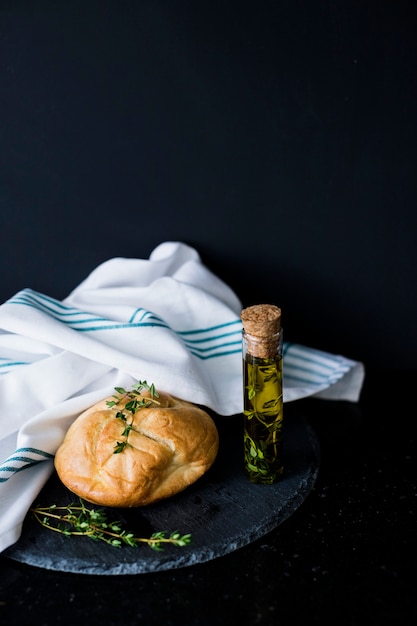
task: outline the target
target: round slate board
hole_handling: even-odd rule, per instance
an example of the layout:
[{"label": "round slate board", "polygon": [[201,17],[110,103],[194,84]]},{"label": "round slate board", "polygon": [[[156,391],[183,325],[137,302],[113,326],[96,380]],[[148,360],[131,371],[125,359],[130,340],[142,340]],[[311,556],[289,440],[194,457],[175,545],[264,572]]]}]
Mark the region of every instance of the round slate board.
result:
[{"label": "round slate board", "polygon": [[[126,530],[134,532],[136,536],[148,537],[155,531],[178,531],[182,534],[192,533],[192,544],[184,547],[175,547],[167,544],[162,552],[157,552],[144,544],[136,548],[125,546],[119,549],[84,537],[66,537],[43,527],[28,513],[20,540],[4,552],[4,556],[23,563],[50,570],[97,575],[122,575],[147,573],[184,567],[211,560],[229,553],[258,539],[287,519],[302,503],[314,485],[319,468],[319,446],[315,435],[303,417],[292,415],[285,420],[284,437],[284,453],[285,470],[282,479],[274,485],[253,485],[245,477],[242,466],[242,416],[222,418],[214,416],[220,434],[220,449],[214,465],[203,477],[180,494],[151,506],[133,509],[106,509],[109,519],[120,520]],[[43,506],[68,504],[77,500],[53,474],[34,503]]]}]

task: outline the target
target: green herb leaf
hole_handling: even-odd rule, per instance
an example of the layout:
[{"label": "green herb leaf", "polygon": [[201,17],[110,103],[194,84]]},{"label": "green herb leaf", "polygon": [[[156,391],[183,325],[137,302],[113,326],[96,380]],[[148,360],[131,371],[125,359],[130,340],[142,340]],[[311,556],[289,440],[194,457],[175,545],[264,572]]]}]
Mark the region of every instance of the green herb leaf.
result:
[{"label": "green herb leaf", "polygon": [[177,530],[168,535],[167,531],[161,531],[153,533],[150,538],[135,537],[133,533],[122,530],[120,522],[108,522],[105,510],[89,509],[80,498],[78,503],[72,503],[67,506],[58,506],[54,504],[48,507],[37,506],[31,509],[34,518],[44,527],[68,537],[73,536],[84,536],[96,541],[102,541],[112,547],[120,548],[124,545],[137,548],[141,543],[145,543],[151,548],[158,551],[163,551],[162,544],[169,544],[179,547],[183,547],[191,543],[191,534],[181,535]]},{"label": "green herb leaf", "polygon": [[[146,408],[154,404],[159,405],[158,399],[160,394],[156,391],[154,384],[148,385],[147,381],[139,381],[132,385],[132,390],[127,390],[122,387],[116,387],[114,388],[118,395],[113,395],[114,400],[107,400],[106,404],[108,408],[113,408],[124,401],[124,410],[131,414],[130,422],[128,422],[128,417],[122,410],[116,413],[115,417],[125,423],[121,436],[126,439],[121,442],[117,441],[114,450],[114,454],[119,454],[125,449],[130,431],[134,429],[133,423],[136,412],[142,408]],[[142,395],[145,390],[150,394],[146,397]]]}]

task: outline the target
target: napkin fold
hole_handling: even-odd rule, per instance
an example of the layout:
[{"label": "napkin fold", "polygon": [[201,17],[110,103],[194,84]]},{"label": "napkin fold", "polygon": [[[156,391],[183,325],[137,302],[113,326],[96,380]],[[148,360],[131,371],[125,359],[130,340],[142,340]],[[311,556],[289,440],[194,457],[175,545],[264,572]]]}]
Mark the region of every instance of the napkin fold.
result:
[{"label": "napkin fold", "polygon": [[[0,552],[18,540],[26,513],[53,470],[53,457],[69,426],[80,412],[113,392],[115,386],[128,386],[138,380],[144,380],[173,395],[207,407],[223,417],[240,413],[243,407],[240,302],[234,292],[205,266],[196,250],[182,242],[164,242],[155,248],[148,259],[113,258],[100,265],[64,300],[60,301],[31,289],[22,289],[0,307]],[[365,373],[362,363],[296,344],[285,343],[284,348],[284,403],[313,395],[324,398],[357,402]]]}]

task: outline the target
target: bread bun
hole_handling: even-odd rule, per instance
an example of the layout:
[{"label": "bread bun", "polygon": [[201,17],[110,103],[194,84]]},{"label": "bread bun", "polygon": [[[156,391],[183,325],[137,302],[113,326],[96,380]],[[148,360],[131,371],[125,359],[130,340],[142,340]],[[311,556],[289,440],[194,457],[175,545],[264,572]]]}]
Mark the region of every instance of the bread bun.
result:
[{"label": "bread bun", "polygon": [[[118,403],[114,402],[115,396],[105,399],[85,411],[73,422],[55,456],[55,468],[62,483],[71,491],[85,500],[98,505],[114,507],[132,507],[143,506],[174,495],[193,483],[208,470],[216,458],[219,442],[217,429],[210,415],[197,406],[164,393],[159,393],[158,403],[142,407],[133,413],[125,409],[131,395],[118,396]],[[123,434],[125,424],[117,417],[121,415],[128,417],[127,423],[133,425],[126,438]],[[138,398],[142,401],[150,395],[144,390]],[[122,449],[118,454],[115,449],[124,441]]]}]

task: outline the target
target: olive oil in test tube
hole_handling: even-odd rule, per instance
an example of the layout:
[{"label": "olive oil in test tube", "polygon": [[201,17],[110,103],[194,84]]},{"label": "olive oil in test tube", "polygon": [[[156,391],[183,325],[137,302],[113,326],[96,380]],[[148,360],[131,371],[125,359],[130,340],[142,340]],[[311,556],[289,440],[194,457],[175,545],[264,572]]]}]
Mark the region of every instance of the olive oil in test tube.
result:
[{"label": "olive oil in test tube", "polygon": [[244,432],[244,469],[249,480],[254,483],[263,484],[271,484],[279,480],[283,473],[282,447],[283,407],[283,386],[282,382],[283,366],[282,356],[283,336],[281,325],[281,309],[274,305],[260,304],[243,309],[241,316],[243,326],[242,339],[243,358]]}]

